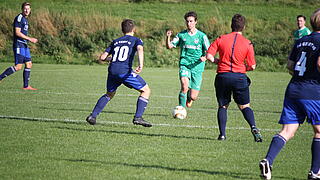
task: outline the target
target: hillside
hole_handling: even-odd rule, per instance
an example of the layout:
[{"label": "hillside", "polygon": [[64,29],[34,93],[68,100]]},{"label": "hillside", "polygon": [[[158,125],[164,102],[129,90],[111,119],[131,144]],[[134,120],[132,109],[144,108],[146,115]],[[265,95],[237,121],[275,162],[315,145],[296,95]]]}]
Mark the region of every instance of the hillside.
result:
[{"label": "hillside", "polygon": [[[293,42],[292,34],[296,27],[295,17],[299,14],[310,15],[320,3],[316,1],[303,1],[297,1],[263,0],[257,1],[249,0],[245,1],[235,0],[200,1],[174,0],[159,1],[145,0],[130,0],[135,2],[108,0],[57,0],[53,1],[45,0],[32,0],[32,14],[29,19],[30,29],[30,35],[39,39],[39,43],[31,46],[34,63],[86,64],[95,64],[97,57],[113,39],[121,35],[120,22],[125,18],[130,18],[135,20],[138,26],[137,36],[144,40],[145,46],[146,65],[155,67],[176,66],[179,52],[165,49],[165,29],[173,29],[175,33],[185,29],[183,15],[188,11],[192,10],[197,12],[199,17],[198,28],[206,33],[211,42],[221,34],[230,32],[230,23],[232,15],[238,12],[247,18],[247,24],[244,35],[254,43],[258,66],[258,70],[265,71],[278,71],[282,69]],[[20,8],[21,2],[16,0],[4,0],[0,5],[0,15],[0,57],[0,61],[12,62],[12,22],[15,16],[21,12]],[[307,26],[311,27],[308,21]]]}]

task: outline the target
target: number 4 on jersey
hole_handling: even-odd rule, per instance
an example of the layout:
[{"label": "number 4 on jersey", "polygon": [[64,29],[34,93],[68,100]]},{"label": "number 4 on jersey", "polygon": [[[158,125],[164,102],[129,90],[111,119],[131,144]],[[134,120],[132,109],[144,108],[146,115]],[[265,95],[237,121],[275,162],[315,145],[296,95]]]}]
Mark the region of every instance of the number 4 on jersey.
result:
[{"label": "number 4 on jersey", "polygon": [[297,71],[300,73],[297,75],[302,76],[303,76],[305,71],[306,71],[306,60],[307,62],[306,57],[306,52],[302,52],[302,53],[299,60],[296,64],[295,69],[295,71]]}]

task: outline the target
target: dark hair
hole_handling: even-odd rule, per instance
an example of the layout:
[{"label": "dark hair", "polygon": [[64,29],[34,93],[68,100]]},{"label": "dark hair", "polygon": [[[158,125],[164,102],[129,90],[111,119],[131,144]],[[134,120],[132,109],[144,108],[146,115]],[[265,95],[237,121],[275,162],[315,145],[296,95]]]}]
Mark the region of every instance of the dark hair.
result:
[{"label": "dark hair", "polygon": [[193,11],[189,11],[191,12],[187,12],[184,16],[184,18],[186,21],[188,17],[194,17],[195,21],[197,21],[197,13]]},{"label": "dark hair", "polygon": [[298,15],[296,18],[297,20],[302,17],[306,22],[306,17],[303,15]]},{"label": "dark hair", "polygon": [[241,32],[244,28],[246,22],[245,17],[239,14],[235,14],[232,18],[232,21],[231,26],[232,32]]},{"label": "dark hair", "polygon": [[131,32],[134,28],[135,27],[134,22],[133,20],[129,19],[124,19],[121,24],[122,30],[122,31],[124,34],[127,33]]},{"label": "dark hair", "polygon": [[310,19],[310,23],[312,27],[313,31],[320,31],[320,8],[315,11],[314,12],[311,16]]},{"label": "dark hair", "polygon": [[26,6],[31,6],[31,3],[27,2],[23,2],[25,3],[22,3],[21,8],[22,9]]}]

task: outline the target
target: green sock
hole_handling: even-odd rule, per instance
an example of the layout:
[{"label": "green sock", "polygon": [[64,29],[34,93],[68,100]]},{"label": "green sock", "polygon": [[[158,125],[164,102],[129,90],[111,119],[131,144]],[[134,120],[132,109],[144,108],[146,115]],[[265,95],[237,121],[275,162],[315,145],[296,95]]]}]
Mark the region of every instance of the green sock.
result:
[{"label": "green sock", "polygon": [[179,105],[185,107],[186,107],[187,95],[187,93],[184,93],[180,92],[179,95]]}]

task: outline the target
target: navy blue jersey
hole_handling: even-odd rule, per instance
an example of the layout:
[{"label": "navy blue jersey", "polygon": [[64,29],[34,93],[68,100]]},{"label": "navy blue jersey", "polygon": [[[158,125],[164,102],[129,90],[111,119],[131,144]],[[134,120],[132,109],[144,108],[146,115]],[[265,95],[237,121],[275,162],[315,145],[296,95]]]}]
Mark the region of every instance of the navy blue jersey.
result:
[{"label": "navy blue jersey", "polygon": [[128,35],[126,35],[116,39],[115,39],[105,51],[112,55],[112,60],[110,65],[109,66],[109,73],[114,74],[126,74],[131,72],[132,70],[132,65],[136,51],[137,51],[137,46],[139,45],[143,46],[143,44],[142,40],[136,37]]},{"label": "navy blue jersey", "polygon": [[286,95],[288,97],[296,99],[307,99],[320,100],[320,73],[317,68],[317,62],[320,55],[320,33],[315,32],[298,40],[296,42],[289,57],[289,59],[295,62],[294,67],[294,73],[292,78],[287,88]]},{"label": "navy blue jersey", "polygon": [[24,39],[17,36],[16,37],[15,28],[21,28],[21,32],[25,35],[27,36],[28,34],[28,21],[26,17],[25,17],[21,14],[20,14],[16,16],[13,23],[13,39],[14,37],[13,43],[13,47],[15,48],[20,47],[19,44],[24,43],[22,44],[27,44],[27,40]]}]

